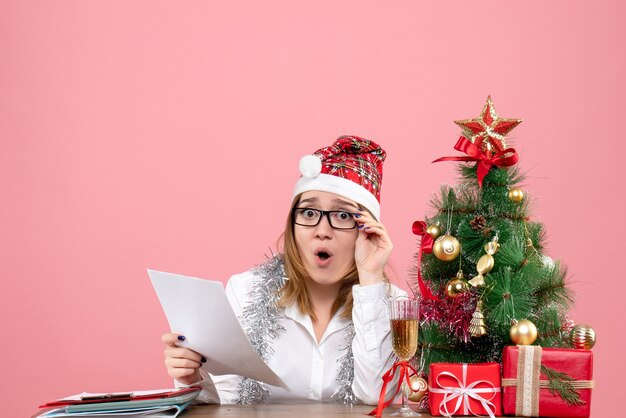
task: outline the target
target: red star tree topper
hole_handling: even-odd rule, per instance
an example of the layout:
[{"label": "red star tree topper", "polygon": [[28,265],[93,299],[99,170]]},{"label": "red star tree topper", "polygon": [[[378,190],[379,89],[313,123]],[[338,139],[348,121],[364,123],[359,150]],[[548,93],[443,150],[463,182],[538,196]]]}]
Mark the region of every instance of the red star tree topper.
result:
[{"label": "red star tree topper", "polygon": [[519,119],[511,119],[499,118],[490,96],[488,96],[487,100],[479,117],[474,119],[459,120],[454,122],[463,129],[464,135],[481,151],[489,155],[500,152],[506,149],[505,136],[523,120]]}]

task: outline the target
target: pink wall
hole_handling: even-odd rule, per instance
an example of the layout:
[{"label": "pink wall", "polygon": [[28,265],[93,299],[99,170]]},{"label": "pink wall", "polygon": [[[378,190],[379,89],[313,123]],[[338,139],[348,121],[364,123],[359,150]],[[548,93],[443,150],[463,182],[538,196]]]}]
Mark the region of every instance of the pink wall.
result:
[{"label": "pink wall", "polygon": [[301,156],[329,143],[340,134],[356,134],[379,141],[388,151],[383,192],[383,218],[395,243],[393,262],[401,283],[416,247],[410,228],[412,221],[423,216],[432,193],[455,179],[453,163],[429,164],[434,158],[452,154],[459,130],[452,120],[477,116],[490,93],[501,116],[526,120],[512,134],[528,179],[526,189],[536,202],[536,217],[546,223],[552,255],[568,263],[573,288],[579,293],[573,318],[593,325],[597,332],[594,417],[607,417],[625,370],[615,364],[623,346],[623,296],[624,176],[620,166],[626,152],[623,130],[626,88],[624,2],[525,1],[445,2],[229,2],[97,1],[32,2],[15,0],[0,3],[0,306],[4,339],[0,356],[2,416],[29,416],[40,402],[77,392],[156,388],[171,385],[163,367],[160,336],[168,327],[145,271],[148,267],[222,280],[261,261],[280,233]]}]

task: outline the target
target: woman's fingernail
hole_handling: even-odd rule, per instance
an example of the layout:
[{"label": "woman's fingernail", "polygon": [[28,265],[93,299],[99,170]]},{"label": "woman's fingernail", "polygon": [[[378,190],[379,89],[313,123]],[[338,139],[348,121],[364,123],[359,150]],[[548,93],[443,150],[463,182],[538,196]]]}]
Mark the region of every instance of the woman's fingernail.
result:
[{"label": "woman's fingernail", "polygon": [[353,214],[355,218],[359,218],[362,216],[359,214],[355,214],[357,213]]},{"label": "woman's fingernail", "polygon": [[201,363],[206,363],[207,361],[207,359],[203,356],[201,359]]},{"label": "woman's fingernail", "polygon": [[185,341],[186,339],[186,337],[181,335],[180,335],[177,337],[179,341]]},{"label": "woman's fingernail", "polygon": [[360,226],[359,224],[357,228],[359,229],[363,229],[364,227],[363,223],[362,225],[361,223]]}]

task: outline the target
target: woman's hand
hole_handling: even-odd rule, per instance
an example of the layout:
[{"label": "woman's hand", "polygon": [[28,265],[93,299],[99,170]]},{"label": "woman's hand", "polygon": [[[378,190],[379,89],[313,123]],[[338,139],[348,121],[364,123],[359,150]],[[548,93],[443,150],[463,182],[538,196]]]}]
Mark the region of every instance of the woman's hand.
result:
[{"label": "woman's hand", "polygon": [[383,272],[393,248],[393,245],[382,223],[376,221],[367,211],[361,210],[358,216],[355,215],[359,230],[355,246],[355,261],[359,276],[360,285],[366,285],[378,283],[383,281]]},{"label": "woman's hand", "polygon": [[200,374],[199,369],[206,359],[195,351],[185,348],[176,346],[176,342],[185,341],[185,337],[177,334],[167,333],[162,335],[162,341],[166,347],[164,351],[165,363],[167,370],[169,376],[181,383],[187,385],[200,381],[202,379]]}]

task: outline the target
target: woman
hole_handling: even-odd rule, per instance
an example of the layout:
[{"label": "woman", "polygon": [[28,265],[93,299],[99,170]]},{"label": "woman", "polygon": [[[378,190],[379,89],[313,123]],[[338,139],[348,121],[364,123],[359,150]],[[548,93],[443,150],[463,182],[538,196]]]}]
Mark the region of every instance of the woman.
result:
[{"label": "woman", "polygon": [[256,269],[232,277],[227,284],[226,293],[233,309],[254,347],[279,377],[289,386],[289,390],[264,384],[234,375],[212,376],[200,367],[207,360],[196,352],[175,345],[185,337],[171,333],[163,335],[165,362],[169,376],[176,380],[177,386],[198,385],[203,387],[199,400],[203,402],[224,403],[292,402],[305,400],[377,403],[384,373],[392,364],[388,298],[403,295],[402,291],[386,282],[383,271],[392,250],[392,244],[384,227],[380,222],[380,188],[385,152],[376,143],[354,136],[342,136],[332,145],[302,158],[300,165],[302,176],[296,184],[284,234],[284,251]]}]

